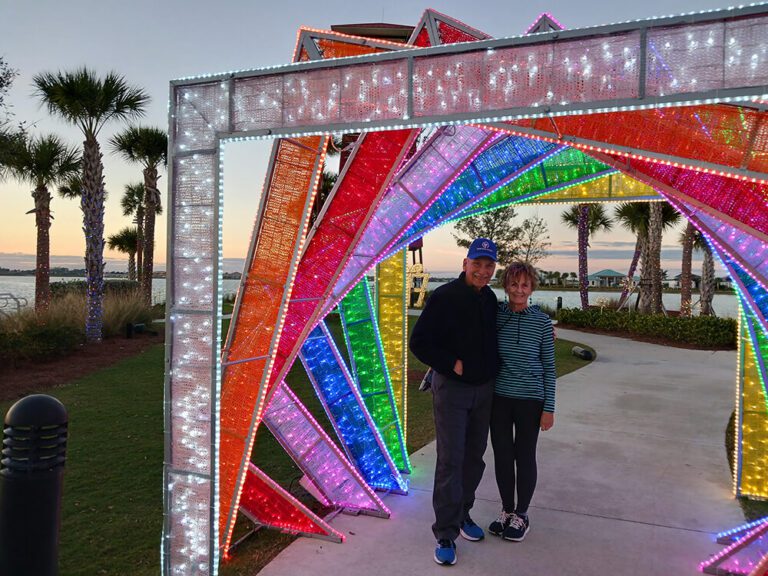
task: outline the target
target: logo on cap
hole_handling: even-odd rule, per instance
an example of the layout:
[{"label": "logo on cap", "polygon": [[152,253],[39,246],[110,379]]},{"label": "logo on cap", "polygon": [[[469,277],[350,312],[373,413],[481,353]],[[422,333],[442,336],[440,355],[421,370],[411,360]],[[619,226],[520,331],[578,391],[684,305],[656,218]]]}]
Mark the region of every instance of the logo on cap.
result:
[{"label": "logo on cap", "polygon": [[492,240],[485,238],[476,238],[471,244],[467,254],[467,258],[474,259],[482,257],[486,257],[490,258],[494,261],[497,261],[497,248]]}]

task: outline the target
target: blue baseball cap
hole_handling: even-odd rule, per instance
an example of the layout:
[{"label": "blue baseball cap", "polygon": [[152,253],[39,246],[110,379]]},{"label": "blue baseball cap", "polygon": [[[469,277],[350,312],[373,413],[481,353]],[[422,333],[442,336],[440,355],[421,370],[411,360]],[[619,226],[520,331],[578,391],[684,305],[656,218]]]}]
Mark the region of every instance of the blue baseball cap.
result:
[{"label": "blue baseball cap", "polygon": [[467,254],[467,258],[472,259],[476,259],[482,257],[487,257],[493,260],[494,262],[497,261],[497,248],[495,244],[492,240],[485,238],[476,238],[471,244]]}]

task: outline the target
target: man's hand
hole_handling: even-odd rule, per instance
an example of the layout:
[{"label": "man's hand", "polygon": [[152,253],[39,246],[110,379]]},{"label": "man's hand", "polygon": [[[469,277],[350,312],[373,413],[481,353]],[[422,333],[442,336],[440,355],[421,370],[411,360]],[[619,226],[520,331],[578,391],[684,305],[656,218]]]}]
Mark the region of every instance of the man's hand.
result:
[{"label": "man's hand", "polygon": [[459,376],[463,375],[463,364],[461,360],[457,359],[455,362],[453,371]]},{"label": "man's hand", "polygon": [[540,421],[540,427],[542,431],[546,431],[552,428],[554,424],[554,414],[550,412],[543,412]]}]

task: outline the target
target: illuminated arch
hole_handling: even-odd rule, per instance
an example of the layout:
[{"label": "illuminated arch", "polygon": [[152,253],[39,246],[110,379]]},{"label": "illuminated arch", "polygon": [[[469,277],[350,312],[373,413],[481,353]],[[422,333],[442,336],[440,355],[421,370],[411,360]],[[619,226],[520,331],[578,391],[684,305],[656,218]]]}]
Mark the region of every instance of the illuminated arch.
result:
[{"label": "illuminated arch", "polygon": [[[414,48],[306,29],[299,36],[295,60],[308,60],[281,67],[176,81],[172,84],[170,122],[168,294],[163,572],[169,574],[216,574],[220,551],[227,548],[238,506],[261,522],[339,540],[332,528],[307,512],[249,462],[257,426],[264,420],[283,441],[327,501],[384,517],[389,513],[358,471],[321,433],[282,379],[316,326],[373,266],[439,224],[509,202],[531,201],[553,195],[563,202],[666,197],[704,233],[735,280],[742,305],[738,375],[739,438],[735,484],[736,493],[768,497],[768,413],[765,386],[768,351],[768,192],[768,124],[765,109],[768,91],[768,7],[751,7],[496,40],[435,12],[427,12],[413,35]],[[245,138],[277,138],[228,340],[221,357],[221,197],[224,181],[220,160],[223,144]],[[319,178],[328,132],[363,132],[316,225],[308,232],[308,215]],[[371,446],[389,466],[395,489],[405,487],[380,435],[372,428]],[[322,458],[295,443],[297,431],[323,449]],[[409,157],[420,129],[434,126],[428,139]],[[428,47],[438,41],[472,41],[478,42]],[[323,474],[334,474],[335,483],[322,484]],[[318,61],[323,54],[346,58]],[[349,488],[343,495],[333,490],[341,484]]]}]

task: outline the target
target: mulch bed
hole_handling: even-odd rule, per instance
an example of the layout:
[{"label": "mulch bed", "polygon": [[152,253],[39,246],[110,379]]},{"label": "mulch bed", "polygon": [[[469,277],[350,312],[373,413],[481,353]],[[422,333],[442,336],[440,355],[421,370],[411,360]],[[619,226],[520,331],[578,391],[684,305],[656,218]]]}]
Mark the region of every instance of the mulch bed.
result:
[{"label": "mulch bed", "polygon": [[107,367],[123,359],[139,354],[154,345],[162,343],[164,335],[162,330],[156,335],[147,333],[136,334],[131,338],[117,337],[109,338],[98,344],[83,344],[74,352],[66,356],[40,361],[26,363],[13,367],[0,365],[0,400],[14,400],[33,393],[42,393],[48,390]]}]

